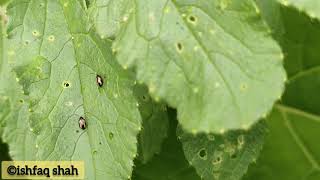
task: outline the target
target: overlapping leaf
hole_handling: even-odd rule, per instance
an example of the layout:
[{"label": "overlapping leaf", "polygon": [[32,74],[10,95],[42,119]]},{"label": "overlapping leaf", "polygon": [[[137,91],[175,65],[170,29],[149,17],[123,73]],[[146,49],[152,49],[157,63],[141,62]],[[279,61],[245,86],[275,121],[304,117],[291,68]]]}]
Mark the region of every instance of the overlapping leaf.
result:
[{"label": "overlapping leaf", "polygon": [[[165,99],[172,107],[177,107],[179,120],[183,127],[189,131],[220,132],[230,129],[248,128],[270,110],[275,100],[281,96],[286,76],[282,67],[282,54],[280,49],[268,34],[268,29],[261,20],[254,2],[250,0],[241,1],[209,0],[196,1],[174,0],[137,0],[133,5],[131,0],[125,4],[131,4],[122,15],[121,21],[122,25],[115,42],[114,49],[120,62],[125,69],[129,67],[136,67],[137,79],[148,85],[150,94],[156,99]],[[100,25],[111,26],[109,19],[117,21],[119,16],[111,15],[110,6],[117,1],[96,1],[96,7],[99,13],[93,13],[99,30]],[[101,35],[109,35],[104,30]]]},{"label": "overlapping leaf", "polygon": [[28,105],[25,103],[22,89],[16,80],[16,75],[12,71],[11,66],[8,61],[8,56],[6,35],[5,31],[3,27],[3,19],[1,19],[0,26],[1,31],[0,62],[0,134],[4,141],[9,144],[11,158],[15,160],[34,160],[36,151],[35,144],[35,138],[34,134],[30,130],[28,120],[29,118]]},{"label": "overlapping leaf", "polygon": [[[135,156],[137,152],[137,135],[141,128],[141,119],[132,90],[133,83],[128,74],[119,67],[111,54],[110,42],[102,40],[90,30],[91,26],[83,5],[79,1],[55,0],[41,1],[31,0],[17,1],[12,2],[9,6],[10,24],[8,28],[10,41],[10,47],[9,51],[10,59],[15,65],[15,70],[18,75],[20,84],[22,84],[26,94],[30,97],[30,122],[32,130],[37,134],[37,145],[38,149],[37,160],[85,160],[86,172],[86,178],[95,179],[126,179],[130,177]],[[80,117],[85,117],[87,124],[87,130],[81,130],[78,123]],[[103,87],[99,87],[96,82],[96,75],[100,75],[104,81]]]},{"label": "overlapping leaf", "polygon": [[188,162],[183,154],[182,144],[177,140],[176,131],[177,123],[175,110],[169,109],[168,114],[170,120],[169,127],[169,137],[165,140],[161,149],[161,153],[156,155],[146,164],[144,164],[137,162],[134,170],[134,174],[133,179],[136,180],[201,180],[194,169]]},{"label": "overlapping leaf", "polygon": [[320,19],[320,11],[319,13],[320,5],[320,1],[316,0],[278,0],[278,2],[279,2],[285,6],[291,6],[296,8],[307,13],[307,14],[313,18],[317,18]]},{"label": "overlapping leaf", "polygon": [[214,179],[235,180],[240,179],[245,174],[250,163],[255,162],[262,148],[266,131],[265,123],[262,121],[252,127],[252,129],[248,131],[231,131],[223,135],[205,134],[194,135],[186,133],[180,128],[178,131],[178,136],[182,143],[185,155],[191,166],[194,166],[201,179],[210,180]]},{"label": "overlapping leaf", "polygon": [[135,94],[139,101],[139,108],[143,121],[143,127],[139,135],[139,160],[143,163],[147,162],[156,154],[160,153],[162,143],[165,138],[167,138],[168,132],[168,125],[169,125],[167,113],[167,109],[166,105],[162,103],[158,103],[154,102],[148,94],[147,88],[140,85],[136,85],[134,90]]},{"label": "overlapping leaf", "polygon": [[289,75],[289,79],[285,93],[281,105],[277,105],[270,117],[268,117],[268,121],[270,132],[260,158],[257,162],[257,165],[252,167],[246,179],[267,179],[299,180],[302,179],[315,180],[320,178],[320,148],[317,137],[319,136],[320,120],[320,104],[318,92],[320,87],[319,58],[318,50],[320,46],[320,23],[312,19],[294,8],[290,8],[277,4],[273,1],[265,1],[261,0],[260,3],[263,15],[274,30],[274,35],[281,44],[286,55],[285,62],[286,69]]}]

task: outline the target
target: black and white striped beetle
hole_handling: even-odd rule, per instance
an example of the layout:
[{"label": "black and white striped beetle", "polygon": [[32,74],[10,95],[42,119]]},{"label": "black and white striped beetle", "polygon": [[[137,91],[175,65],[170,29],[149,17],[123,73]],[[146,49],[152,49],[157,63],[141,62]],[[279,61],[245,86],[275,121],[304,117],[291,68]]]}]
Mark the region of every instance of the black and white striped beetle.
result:
[{"label": "black and white striped beetle", "polygon": [[101,76],[100,75],[96,75],[96,82],[99,87],[102,87],[104,83],[104,82]]},{"label": "black and white striped beetle", "polygon": [[84,118],[82,117],[80,117],[79,120],[79,127],[84,130],[85,128],[86,130],[86,122]]}]

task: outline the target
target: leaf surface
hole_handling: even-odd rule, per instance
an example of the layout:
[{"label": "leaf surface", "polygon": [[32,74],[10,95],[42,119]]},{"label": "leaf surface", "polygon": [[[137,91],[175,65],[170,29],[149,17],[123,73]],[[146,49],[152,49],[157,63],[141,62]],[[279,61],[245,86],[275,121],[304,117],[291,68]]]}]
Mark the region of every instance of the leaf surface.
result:
[{"label": "leaf surface", "polygon": [[28,106],[25,102],[25,96],[23,96],[23,92],[21,87],[18,83],[16,79],[16,74],[12,70],[12,65],[8,62],[7,38],[6,40],[7,35],[5,32],[5,28],[2,19],[0,23],[0,29],[1,34],[0,38],[1,43],[0,50],[0,113],[0,134],[4,142],[8,144],[10,149],[9,154],[13,160],[35,160],[36,147],[35,146],[35,136],[30,130],[28,121],[29,117]]},{"label": "leaf surface", "polygon": [[[130,16],[126,18],[116,39],[114,50],[120,63],[124,68],[135,67],[138,80],[148,85],[150,93],[155,100],[164,99],[169,105],[178,109],[178,120],[186,130],[194,132],[211,132],[220,133],[230,129],[248,128],[268,113],[274,103],[281,95],[286,77],[282,64],[282,54],[280,48],[268,34],[268,30],[258,13],[255,3],[250,0],[239,1],[231,0],[203,0],[199,1],[193,0],[189,1],[181,0],[176,1],[170,0],[136,0],[133,12],[128,10]],[[103,17],[99,22],[107,22],[108,15]]]},{"label": "leaf surface", "polygon": [[[285,61],[285,66],[289,76],[287,86],[282,101],[274,109],[272,114],[267,119],[270,131],[269,135],[266,139],[265,145],[258,160],[257,165],[250,167],[248,175],[245,179],[259,179],[264,180],[271,179],[298,180],[302,179],[315,180],[320,178],[320,153],[320,147],[318,142],[320,123],[320,102],[318,94],[320,86],[319,77],[320,77],[319,64],[320,66],[318,50],[320,46],[320,23],[311,19],[306,15],[292,7],[281,6],[273,1],[264,1],[261,7],[263,16],[266,17],[267,21],[274,30],[274,35],[281,44],[284,50],[286,56]],[[276,24],[271,22],[278,22]],[[279,34],[277,32],[284,32]]]},{"label": "leaf surface", "polygon": [[279,2],[285,6],[291,6],[296,8],[301,11],[306,12],[309,16],[313,18],[317,18],[320,19],[320,11],[319,13],[320,7],[320,2],[317,0],[278,0]]},{"label": "leaf surface", "polygon": [[[56,0],[41,1],[32,0],[14,1],[8,7],[11,20],[8,28],[10,40],[10,59],[15,65],[15,70],[26,94],[30,97],[30,124],[33,132],[37,134],[37,160],[85,160],[86,179],[125,179],[130,178],[134,159],[137,152],[137,135],[141,128],[141,119],[132,87],[133,83],[129,74],[123,71],[116,63],[111,53],[110,42],[100,39],[91,29],[91,25],[82,2],[78,1]],[[79,118],[84,117],[87,125],[85,131],[79,128]],[[101,87],[97,84],[97,74],[102,78],[103,82]]]},{"label": "leaf surface", "polygon": [[139,102],[137,105],[139,105],[139,109],[143,120],[143,126],[141,131],[139,135],[139,155],[138,157],[141,162],[144,163],[148,162],[154,155],[160,153],[162,144],[164,140],[168,135],[168,130],[169,122],[167,114],[167,108],[166,104],[162,103],[157,103],[153,101],[149,95],[146,86],[136,85],[134,89],[135,94]]},{"label": "leaf surface", "polygon": [[169,125],[169,133],[168,138],[165,139],[161,148],[161,152],[153,157],[148,163],[144,164],[137,161],[135,165],[133,180],[200,180],[200,178],[197,174],[192,166],[191,167],[183,154],[182,144],[177,140],[176,131],[177,123],[176,116],[176,112],[171,109],[168,109]]},{"label": "leaf surface", "polygon": [[262,148],[266,131],[265,122],[263,121],[255,125],[248,131],[231,131],[223,135],[207,134],[192,135],[192,134],[184,132],[181,128],[178,131],[178,137],[182,143],[185,156],[191,165],[194,166],[201,179],[209,180],[214,179],[235,180],[240,179],[247,171],[248,166],[253,162],[255,162]]}]

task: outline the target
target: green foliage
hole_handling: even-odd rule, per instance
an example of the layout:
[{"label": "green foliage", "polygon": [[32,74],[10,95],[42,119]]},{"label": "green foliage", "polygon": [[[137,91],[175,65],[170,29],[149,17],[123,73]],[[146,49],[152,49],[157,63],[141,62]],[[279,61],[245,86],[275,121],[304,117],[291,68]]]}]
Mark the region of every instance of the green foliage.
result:
[{"label": "green foliage", "polygon": [[291,6],[296,8],[307,13],[311,18],[320,18],[320,11],[319,13],[320,6],[320,2],[317,0],[303,0],[305,1],[297,0],[278,0],[279,2],[285,6]]},{"label": "green foliage", "polygon": [[[0,115],[0,160],[81,160],[85,162],[86,179],[179,180],[219,179],[224,180],[279,180],[320,179],[320,146],[317,140],[320,127],[320,98],[318,94],[320,87],[319,59],[320,37],[320,3],[315,0],[103,0],[13,0],[0,2]],[[86,129],[79,128],[80,116],[86,120]]]},{"label": "green foliage", "polygon": [[204,134],[194,135],[186,133],[182,129],[178,129],[178,137],[182,143],[185,154],[190,164],[194,166],[201,178],[206,180],[219,179],[233,180],[240,179],[247,170],[248,165],[253,162],[255,162],[262,147],[266,128],[263,121],[252,127],[252,129],[248,131],[231,131],[223,135],[209,134]]},{"label": "green foliage", "polygon": [[155,103],[149,95],[146,87],[137,85],[134,90],[135,94],[139,101],[138,105],[141,115],[143,119],[143,128],[140,133],[139,138],[139,159],[144,163],[148,162],[152,158],[154,154],[160,153],[162,141],[167,137],[168,129],[168,117],[166,112],[168,107],[164,104]]},{"label": "green foliage", "polygon": [[[232,129],[247,129],[260,118],[265,116],[275,101],[280,98],[286,78],[282,64],[282,54],[280,48],[268,35],[268,29],[257,12],[255,4],[250,1],[219,1],[215,0],[205,1],[173,1],[157,0],[145,1],[141,0],[135,3],[136,10],[127,19],[115,41],[114,48],[119,62],[125,69],[132,66],[136,67],[137,80],[147,84],[151,95],[156,99],[163,99],[170,105],[178,109],[178,119],[182,126],[190,132],[210,132],[219,133]],[[264,90],[270,86],[274,87],[268,91]],[[241,31],[236,28],[241,26]]]},{"label": "green foliage", "polygon": [[161,153],[156,155],[153,159],[146,164],[143,164],[137,160],[136,164],[137,166],[134,171],[134,179],[145,180],[201,180],[194,169],[188,162],[184,156],[182,146],[178,140],[176,134],[177,122],[176,117],[176,113],[173,109],[169,109],[168,114],[170,121],[168,138],[163,142],[162,149]]}]

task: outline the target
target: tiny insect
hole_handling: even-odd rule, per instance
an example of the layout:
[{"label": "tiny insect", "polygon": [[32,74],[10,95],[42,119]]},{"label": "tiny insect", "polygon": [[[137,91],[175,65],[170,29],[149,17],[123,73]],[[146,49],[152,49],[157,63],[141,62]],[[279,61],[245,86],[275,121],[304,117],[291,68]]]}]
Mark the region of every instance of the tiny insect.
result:
[{"label": "tiny insect", "polygon": [[82,117],[80,117],[79,120],[79,127],[84,130],[85,128],[86,130],[86,122],[84,118]]},{"label": "tiny insect", "polygon": [[104,82],[101,76],[100,75],[96,75],[96,82],[99,87],[102,87],[104,83]]}]

